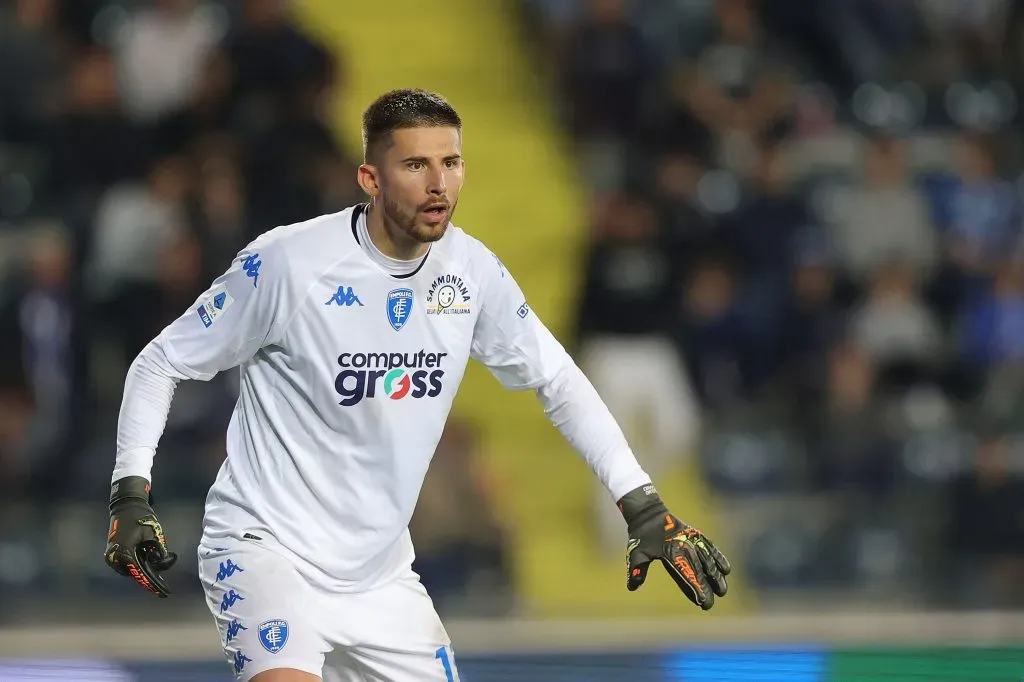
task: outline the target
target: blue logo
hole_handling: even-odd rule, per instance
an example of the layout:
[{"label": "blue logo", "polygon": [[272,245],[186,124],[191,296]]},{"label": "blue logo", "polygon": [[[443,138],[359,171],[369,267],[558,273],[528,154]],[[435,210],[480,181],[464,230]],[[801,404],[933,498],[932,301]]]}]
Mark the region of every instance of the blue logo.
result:
[{"label": "blue logo", "polygon": [[525,319],[529,315],[530,311],[529,305],[525,302],[517,309],[517,315],[521,318]]},{"label": "blue logo", "polygon": [[247,662],[252,662],[252,660],[246,656],[239,650],[235,652],[233,661],[234,669],[236,673],[241,673],[243,670]]},{"label": "blue logo", "polygon": [[220,562],[219,569],[216,579],[218,582],[232,576],[237,572],[245,572],[242,568],[229,559],[225,562]]},{"label": "blue logo", "polygon": [[355,293],[351,287],[339,286],[336,293],[332,297],[326,301],[325,305],[329,306],[333,303],[340,307],[349,307],[356,304],[362,307],[364,305]]},{"label": "blue logo", "polygon": [[239,631],[248,629],[240,623],[237,619],[233,619],[226,629],[226,643],[230,643],[234,638],[238,636]]},{"label": "blue logo", "polygon": [[258,258],[258,253],[254,253],[246,257],[242,263],[242,267],[247,277],[253,278],[254,284],[254,288],[257,286],[260,266],[261,267],[262,263]]},{"label": "blue logo", "polygon": [[239,600],[244,600],[246,599],[233,590],[229,590],[223,597],[220,607],[220,612],[223,613],[229,608],[233,606]]},{"label": "blue logo", "polygon": [[282,650],[287,643],[289,632],[289,627],[287,621],[283,620],[270,620],[259,625],[258,630],[259,639],[263,647],[270,653],[275,654]]},{"label": "blue logo", "polygon": [[212,319],[206,309],[204,305],[200,305],[197,310],[199,317],[203,323],[204,327],[209,328],[213,323]]},{"label": "blue logo", "polygon": [[223,310],[227,294],[225,292],[221,292],[216,295],[213,300],[214,306],[217,310]]},{"label": "blue logo", "polygon": [[406,323],[412,310],[413,302],[413,290],[406,288],[391,290],[387,296],[387,311],[389,322],[395,331],[399,331]]}]

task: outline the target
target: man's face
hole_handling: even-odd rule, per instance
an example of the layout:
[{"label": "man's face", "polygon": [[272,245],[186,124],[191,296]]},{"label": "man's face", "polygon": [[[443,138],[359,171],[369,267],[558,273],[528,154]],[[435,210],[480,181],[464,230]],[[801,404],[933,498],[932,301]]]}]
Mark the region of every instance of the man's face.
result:
[{"label": "man's face", "polygon": [[464,165],[461,154],[461,133],[455,127],[422,127],[396,130],[393,134],[391,146],[382,154],[377,171],[381,203],[386,221],[413,240],[422,243],[435,242],[443,236],[454,213],[464,178]]}]

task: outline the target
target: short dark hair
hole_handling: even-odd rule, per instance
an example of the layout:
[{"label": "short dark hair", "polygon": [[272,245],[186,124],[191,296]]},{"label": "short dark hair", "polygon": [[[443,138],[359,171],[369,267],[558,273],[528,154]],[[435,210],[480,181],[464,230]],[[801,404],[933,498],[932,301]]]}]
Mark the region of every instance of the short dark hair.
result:
[{"label": "short dark hair", "polygon": [[461,130],[462,123],[458,114],[445,98],[438,94],[419,89],[396,89],[383,94],[367,107],[363,114],[362,125],[364,160],[374,162],[390,146],[392,133],[400,129],[420,127],[455,127]]}]

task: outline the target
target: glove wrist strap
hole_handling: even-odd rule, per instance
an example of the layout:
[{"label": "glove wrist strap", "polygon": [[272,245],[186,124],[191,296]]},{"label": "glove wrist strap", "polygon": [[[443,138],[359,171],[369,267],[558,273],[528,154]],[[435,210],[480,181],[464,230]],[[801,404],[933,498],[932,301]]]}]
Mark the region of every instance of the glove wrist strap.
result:
[{"label": "glove wrist strap", "polygon": [[128,476],[117,480],[111,486],[109,503],[111,507],[118,502],[132,498],[142,500],[148,504],[151,504],[151,498],[150,485],[149,481],[142,477],[138,476]]},{"label": "glove wrist strap", "polygon": [[633,528],[649,519],[667,512],[667,508],[663,502],[653,484],[648,483],[629,492],[618,501],[617,505],[629,528]]}]

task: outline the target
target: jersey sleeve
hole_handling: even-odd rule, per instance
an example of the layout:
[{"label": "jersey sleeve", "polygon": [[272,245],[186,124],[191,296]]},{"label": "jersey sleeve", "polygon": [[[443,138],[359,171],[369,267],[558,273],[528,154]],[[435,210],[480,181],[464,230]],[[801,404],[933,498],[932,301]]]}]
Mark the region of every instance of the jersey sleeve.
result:
[{"label": "jersey sleeve", "polygon": [[480,299],[481,308],[474,333],[471,356],[486,366],[505,388],[516,390],[536,389],[554,378],[565,364],[573,362],[562,346],[530,308],[520,287],[508,270],[493,257],[492,263],[484,263]]},{"label": "jersey sleeve", "polygon": [[241,251],[226,271],[179,317],[171,323],[141,351],[128,371],[117,426],[117,449],[112,481],[131,474],[149,479],[158,442],[164,430],[177,383],[184,379],[209,380],[219,372],[246,362],[262,347],[278,340],[284,328],[287,302],[290,292],[288,272],[282,249],[257,240]]},{"label": "jersey sleeve", "polygon": [[548,418],[575,451],[581,456],[616,501],[631,490],[652,481],[636,459],[616,421],[590,382],[562,346],[530,308],[520,288],[511,275],[496,259],[491,258],[496,265],[481,286],[481,309],[474,336],[471,356],[487,367],[507,389],[534,389]]},{"label": "jersey sleeve", "polygon": [[290,288],[288,267],[283,248],[276,242],[262,243],[262,237],[240,251],[229,267],[185,312],[162,331],[157,340],[162,347],[169,361],[182,378],[207,381],[218,373],[241,364],[252,357],[261,347],[279,341],[285,325]]}]

